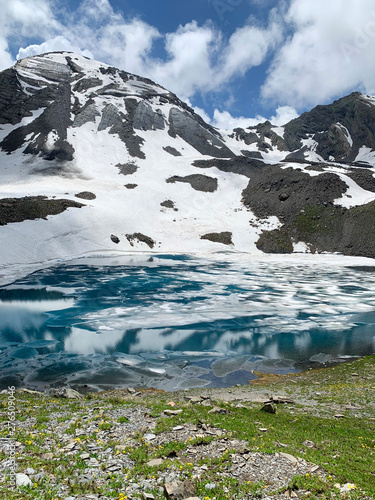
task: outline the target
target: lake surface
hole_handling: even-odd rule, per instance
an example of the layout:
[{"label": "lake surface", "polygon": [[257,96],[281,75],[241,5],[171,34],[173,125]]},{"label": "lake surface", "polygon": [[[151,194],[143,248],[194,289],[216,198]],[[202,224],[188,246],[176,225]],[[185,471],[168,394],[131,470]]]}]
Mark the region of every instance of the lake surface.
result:
[{"label": "lake surface", "polygon": [[217,254],[211,258],[165,255],[102,259],[81,259],[40,270],[7,286],[0,287],[0,389],[12,384],[40,388],[50,385],[69,384],[73,386],[87,385],[100,389],[112,387],[152,387],[172,390],[196,387],[220,387],[246,383],[255,377],[253,371],[288,373],[324,363],[341,361],[375,352],[375,268],[348,266],[343,261],[294,258],[289,260],[256,259],[244,255]]}]

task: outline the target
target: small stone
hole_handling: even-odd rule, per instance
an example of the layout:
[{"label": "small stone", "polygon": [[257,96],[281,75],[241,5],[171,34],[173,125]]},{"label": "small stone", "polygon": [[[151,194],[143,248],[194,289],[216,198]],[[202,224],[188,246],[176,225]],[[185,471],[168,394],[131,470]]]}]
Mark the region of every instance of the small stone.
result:
[{"label": "small stone", "polygon": [[314,466],[310,469],[311,474],[312,473],[313,473],[317,471],[318,469],[319,471],[320,466],[316,465]]},{"label": "small stone", "polygon": [[161,459],[153,459],[146,463],[147,466],[152,467],[159,466],[163,464],[163,460]]},{"label": "small stone", "polygon": [[263,432],[267,432],[269,430],[266,428],[259,428],[259,431]]},{"label": "small stone", "polygon": [[82,399],[82,395],[77,391],[74,390],[70,388],[65,388],[63,392],[63,396],[62,397],[69,399]]},{"label": "small stone", "polygon": [[120,240],[116,235],[111,234],[110,238],[112,241],[113,242],[116,244],[117,244],[121,241]]},{"label": "small stone", "polygon": [[200,397],[185,397],[185,399],[189,402],[193,404],[198,404],[202,402],[202,398]]},{"label": "small stone", "polygon": [[336,418],[345,418],[345,415],[341,414],[337,414],[333,416]]},{"label": "small stone", "polygon": [[87,453],[83,453],[79,455],[81,459],[86,460],[90,458],[90,455]]},{"label": "small stone", "polygon": [[106,469],[106,471],[111,472],[115,472],[121,470],[121,465],[117,464],[115,464],[108,466]]},{"label": "small stone", "polygon": [[288,460],[294,465],[296,465],[298,462],[297,458],[287,453],[281,452],[280,451],[279,455],[284,458]]},{"label": "small stone", "polygon": [[302,443],[305,447],[310,448],[314,448],[314,446],[315,446],[313,442],[308,440],[306,440]]},{"label": "small stone", "polygon": [[117,451],[125,451],[127,448],[127,446],[125,445],[116,445],[115,448]]},{"label": "small stone", "polygon": [[16,485],[19,486],[27,486],[32,485],[32,482],[29,477],[25,474],[21,473],[17,473],[16,476]]},{"label": "small stone", "polygon": [[52,460],[53,458],[53,453],[45,453],[41,455],[41,458],[45,460]]},{"label": "small stone", "polygon": [[77,443],[76,441],[71,441],[62,449],[65,450],[70,451],[74,449],[76,447]]},{"label": "small stone", "polygon": [[34,482],[38,482],[43,480],[44,479],[46,475],[44,471],[40,472],[36,474],[34,474],[32,478]]},{"label": "small stone", "polygon": [[276,408],[270,403],[266,403],[260,410],[268,413],[275,414],[276,412]]},{"label": "small stone", "polygon": [[93,457],[89,459],[88,464],[89,467],[99,467],[100,465],[99,461],[95,458]]},{"label": "small stone", "polygon": [[128,387],[127,390],[130,394],[135,394],[136,392],[136,390],[132,387]]},{"label": "small stone", "polygon": [[214,483],[208,483],[205,485],[205,489],[211,490],[215,488],[216,488],[216,484]]},{"label": "small stone", "polygon": [[143,500],[153,500],[155,499],[154,495],[153,495],[149,493],[145,492],[144,494],[143,492]]},{"label": "small stone", "polygon": [[226,409],[218,407],[213,407],[212,409],[207,412],[210,414],[226,414],[229,412]]},{"label": "small stone", "polygon": [[177,410],[164,410],[164,413],[167,415],[171,415],[169,416],[181,414],[184,411],[181,409]]},{"label": "small stone", "polygon": [[179,425],[174,427],[173,427],[172,431],[179,431],[184,429],[184,426]]},{"label": "small stone", "polygon": [[167,403],[168,405],[172,407],[176,406],[176,403],[173,401],[171,401]]},{"label": "small stone", "polygon": [[281,193],[278,198],[279,198],[280,201],[285,201],[289,198],[289,194],[285,193]]},{"label": "small stone", "polygon": [[156,435],[151,433],[147,433],[149,434],[145,434],[144,437],[145,440],[148,441],[154,440],[156,437]]},{"label": "small stone", "polygon": [[188,481],[182,482],[165,483],[164,487],[164,491],[165,495],[168,500],[183,500],[195,493],[195,489],[194,484]]}]

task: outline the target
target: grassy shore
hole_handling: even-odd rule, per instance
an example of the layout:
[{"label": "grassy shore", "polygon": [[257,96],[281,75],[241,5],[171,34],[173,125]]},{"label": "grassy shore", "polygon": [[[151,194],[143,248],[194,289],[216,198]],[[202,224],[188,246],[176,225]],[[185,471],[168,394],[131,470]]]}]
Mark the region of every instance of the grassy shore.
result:
[{"label": "grassy shore", "polygon": [[[267,498],[332,498],[375,499],[375,355],[333,367],[284,376],[258,374],[259,378],[245,386],[222,389],[199,389],[177,392],[115,390],[91,394],[76,400],[55,398],[22,390],[14,392],[16,412],[14,436],[9,425],[9,394],[0,394],[0,438],[12,437],[12,441],[1,441],[0,463],[3,476],[0,485],[0,498],[12,499],[119,498],[166,498],[165,482],[173,480],[191,489],[189,495],[204,499]],[[273,480],[278,470],[276,460],[282,460],[283,453],[311,472],[299,473],[297,465],[289,470],[286,482],[276,488]],[[25,474],[31,484],[12,489],[13,480],[10,476],[10,442],[14,443],[16,472]],[[262,479],[250,479],[239,471],[251,470],[250,463],[268,457]],[[266,399],[273,400],[267,411],[261,410]]]}]

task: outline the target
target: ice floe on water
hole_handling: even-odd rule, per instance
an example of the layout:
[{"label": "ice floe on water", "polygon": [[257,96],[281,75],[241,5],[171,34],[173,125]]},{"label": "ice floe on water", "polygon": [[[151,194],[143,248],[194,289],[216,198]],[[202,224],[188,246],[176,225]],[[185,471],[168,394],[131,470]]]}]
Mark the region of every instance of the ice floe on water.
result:
[{"label": "ice floe on water", "polygon": [[78,259],[42,269],[0,288],[0,361],[2,367],[0,385],[12,384],[39,387],[44,385],[67,383],[74,385],[87,384],[97,388],[133,386],[140,387],[154,387],[171,390],[205,386],[227,386],[248,381],[254,377],[253,371],[285,373],[320,364],[375,352],[374,324],[375,320],[375,268],[368,265],[372,261],[333,256],[300,256],[277,258],[223,253],[209,256],[160,255],[148,256]]}]

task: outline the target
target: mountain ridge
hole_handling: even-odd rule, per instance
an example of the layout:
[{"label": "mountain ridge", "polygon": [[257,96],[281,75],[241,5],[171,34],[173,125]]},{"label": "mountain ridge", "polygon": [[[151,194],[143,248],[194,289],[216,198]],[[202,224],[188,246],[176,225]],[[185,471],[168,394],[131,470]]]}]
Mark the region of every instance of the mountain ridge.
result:
[{"label": "mountain ridge", "polygon": [[[56,52],[24,59],[0,74],[0,237],[3,243],[0,253],[2,265],[23,264],[104,251],[211,252],[223,250],[253,253],[328,252],[375,257],[375,227],[373,218],[375,194],[373,170],[375,163],[375,98],[357,92],[324,106],[319,106],[279,128],[267,122],[244,129],[239,128],[229,131],[215,129],[171,92],[152,81],[72,53]],[[18,202],[30,207],[31,199],[36,200],[30,218],[15,222],[8,214]],[[90,194],[79,206],[74,203],[82,192]]]}]

